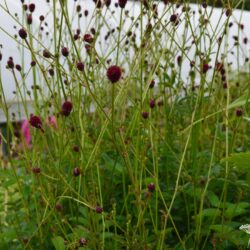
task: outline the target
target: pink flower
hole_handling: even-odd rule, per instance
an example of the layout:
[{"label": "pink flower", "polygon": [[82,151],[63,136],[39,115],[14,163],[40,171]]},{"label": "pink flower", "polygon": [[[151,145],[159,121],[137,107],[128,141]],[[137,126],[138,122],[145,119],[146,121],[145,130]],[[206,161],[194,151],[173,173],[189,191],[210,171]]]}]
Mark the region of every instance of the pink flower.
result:
[{"label": "pink flower", "polygon": [[47,120],[47,124],[51,126],[55,129],[57,129],[58,128],[56,120],[56,117],[54,116],[49,116]]},{"label": "pink flower", "polygon": [[22,122],[21,132],[27,146],[30,147],[31,147],[31,135],[29,126],[29,122],[27,119]]}]

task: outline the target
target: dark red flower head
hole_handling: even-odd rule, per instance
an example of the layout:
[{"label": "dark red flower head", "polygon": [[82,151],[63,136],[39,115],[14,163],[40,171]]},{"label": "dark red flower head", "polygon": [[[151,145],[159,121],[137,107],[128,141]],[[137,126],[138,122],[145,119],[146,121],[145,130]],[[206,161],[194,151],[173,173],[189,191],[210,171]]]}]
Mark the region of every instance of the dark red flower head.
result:
[{"label": "dark red flower head", "polygon": [[10,57],[7,62],[8,68],[13,69],[14,67],[14,63],[12,58]]},{"label": "dark red flower head", "polygon": [[127,4],[127,0],[119,0],[118,3],[120,7],[121,8],[125,8],[126,4]]},{"label": "dark red flower head", "polygon": [[113,83],[114,83],[120,80],[122,73],[121,68],[119,66],[113,65],[109,67],[107,71],[107,76],[109,80]]},{"label": "dark red flower head", "polygon": [[105,0],[105,3],[106,7],[109,7],[111,3],[111,0]]},{"label": "dark red flower head", "polygon": [[73,169],[73,175],[76,177],[80,175],[81,173],[81,171],[79,167],[77,167]]},{"label": "dark red flower head", "polygon": [[19,64],[15,64],[17,65],[15,66],[18,71],[21,71],[22,68],[21,67]]},{"label": "dark red flower head", "polygon": [[51,56],[51,54],[46,48],[43,52],[43,56],[46,58],[50,58]]},{"label": "dark red flower head", "polygon": [[79,240],[79,245],[81,246],[85,246],[87,244],[87,240],[85,238],[81,237]]},{"label": "dark red flower head", "polygon": [[95,211],[98,213],[102,213],[103,212],[103,208],[98,206],[95,208]]},{"label": "dark red flower head", "polygon": [[145,119],[147,119],[149,115],[149,113],[147,112],[142,112],[142,117]]},{"label": "dark red flower head", "polygon": [[203,64],[203,70],[202,68],[203,73],[207,73],[207,72],[209,69],[210,68],[208,64],[204,63],[206,64]]},{"label": "dark red flower head", "polygon": [[35,4],[34,3],[30,3],[32,4],[29,4],[28,8],[29,6],[29,10],[30,12],[34,12],[35,8]]},{"label": "dark red flower head", "polygon": [[67,57],[69,54],[69,49],[67,47],[63,47],[61,50],[62,55],[65,57]]},{"label": "dark red flower head", "polygon": [[88,43],[92,43],[94,40],[91,34],[85,34],[83,38],[84,41]]},{"label": "dark red flower head", "polygon": [[31,115],[29,122],[31,126],[39,129],[42,129],[42,122],[40,117],[35,115]]},{"label": "dark red flower head", "polygon": [[148,186],[148,191],[151,192],[155,191],[155,184],[153,183],[149,183]]},{"label": "dark red flower head", "polygon": [[62,106],[62,114],[65,116],[69,116],[69,115],[71,112],[73,108],[73,106],[72,102],[68,101],[65,101]]},{"label": "dark red flower head", "polygon": [[32,171],[34,174],[38,174],[41,173],[41,169],[38,167],[34,167],[33,166]]},{"label": "dark red flower head", "polygon": [[19,35],[22,39],[26,39],[27,37],[27,33],[25,29],[23,28],[21,28],[18,33]]},{"label": "dark red flower head", "polygon": [[156,103],[154,99],[151,99],[149,104],[151,109],[153,109],[155,107]]},{"label": "dark red flower head", "polygon": [[154,88],[155,84],[155,80],[152,80],[149,86],[149,88]]},{"label": "dark red flower head", "polygon": [[243,111],[242,110],[241,108],[237,108],[236,111],[236,116],[238,117],[242,116]]},{"label": "dark red flower head", "polygon": [[61,203],[56,203],[55,208],[58,212],[61,212],[63,209],[63,207]]},{"label": "dark red flower head", "polygon": [[78,70],[80,71],[84,71],[84,63],[82,62],[77,62],[77,64],[76,65]]},{"label": "dark red flower head", "polygon": [[170,22],[175,23],[177,21],[178,17],[176,14],[172,14],[170,17]]},{"label": "dark red flower head", "polygon": [[40,15],[39,19],[42,23],[45,19],[46,18],[42,15]]},{"label": "dark red flower head", "polygon": [[33,18],[32,19],[32,14],[28,14],[30,15],[27,15],[27,22],[29,25],[32,24]]}]

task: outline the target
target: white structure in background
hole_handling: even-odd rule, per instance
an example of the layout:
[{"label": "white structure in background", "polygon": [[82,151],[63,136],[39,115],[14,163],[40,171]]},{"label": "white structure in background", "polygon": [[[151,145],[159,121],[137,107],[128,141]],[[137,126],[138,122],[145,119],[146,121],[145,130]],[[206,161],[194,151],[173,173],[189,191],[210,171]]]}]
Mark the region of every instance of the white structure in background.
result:
[{"label": "white structure in background", "polygon": [[[17,42],[11,37],[18,33],[18,31],[22,23],[22,5],[20,0],[7,0],[3,1],[0,1],[0,44],[2,45],[1,52],[3,56],[2,60],[0,63],[3,88],[4,94],[9,105],[9,114],[14,111],[20,120],[25,118],[24,112],[17,99],[13,93],[16,89],[15,83],[11,72],[5,68],[6,62],[11,55],[14,59],[14,63],[24,64],[24,72],[30,71],[31,54],[26,50],[24,50],[24,58],[21,57],[22,51],[21,47],[17,46]],[[39,15],[45,15],[48,26],[43,28],[50,30],[53,30],[53,17],[51,12],[52,8],[52,3],[48,4],[46,0],[36,0],[28,1],[26,0],[25,3],[35,3],[36,7],[33,17],[32,32],[38,32],[40,28]],[[235,22],[238,20],[245,25],[244,34],[245,37],[250,37],[250,13],[245,11],[235,10],[232,17],[232,21]],[[86,28],[91,16],[91,14],[94,10],[95,6],[92,0],[81,0],[76,2],[82,5],[82,14],[84,10],[88,10],[90,14],[89,14],[88,18],[81,18],[84,20]],[[116,28],[119,24],[120,14],[120,10],[114,7],[114,0],[112,0],[111,10],[115,10],[115,14],[112,16],[107,15],[107,22],[111,27]],[[140,2],[134,2],[132,1],[127,3],[126,10],[127,10],[136,17],[140,14]],[[210,19],[211,29],[217,25],[222,11],[221,9],[214,9]],[[30,72],[24,83],[20,82],[23,86],[24,96],[26,91],[31,89],[33,82],[32,72]],[[75,0],[68,0],[68,8],[70,17],[74,16],[73,10],[75,10],[76,4]],[[177,30],[177,35],[181,45],[183,27],[179,27]],[[230,31],[230,35],[238,33],[238,25],[234,24]],[[5,122],[6,118],[4,113],[0,106],[0,123]],[[184,79],[188,74],[189,67],[183,67],[181,74]],[[109,53],[110,48],[106,47],[104,48],[95,48],[101,52]],[[159,3],[158,9],[160,14],[164,8],[163,3]],[[233,55],[228,55],[229,61],[236,61]],[[129,23],[125,23],[123,28],[125,33],[129,25]],[[198,7],[195,5],[190,5],[193,10],[198,11]],[[73,29],[77,27],[77,21],[73,21]],[[234,43],[234,39],[230,39],[229,48]],[[194,23],[199,23],[197,14]],[[101,34],[102,39],[107,31],[103,30],[103,35]],[[181,7],[175,12],[180,13],[181,11]],[[225,14],[220,22],[226,19]],[[211,10],[208,6],[207,10],[208,14]],[[249,50],[245,50],[245,54],[249,54]],[[11,14],[10,16],[6,11],[7,8]],[[188,61],[184,61],[184,65],[189,63]],[[16,15],[19,21],[19,25],[16,20]],[[105,13],[106,8],[102,9]],[[215,44],[215,46],[213,50],[217,49]],[[144,26],[148,23],[144,22]],[[96,46],[100,46],[97,42]],[[242,58],[241,63],[243,63]]]}]

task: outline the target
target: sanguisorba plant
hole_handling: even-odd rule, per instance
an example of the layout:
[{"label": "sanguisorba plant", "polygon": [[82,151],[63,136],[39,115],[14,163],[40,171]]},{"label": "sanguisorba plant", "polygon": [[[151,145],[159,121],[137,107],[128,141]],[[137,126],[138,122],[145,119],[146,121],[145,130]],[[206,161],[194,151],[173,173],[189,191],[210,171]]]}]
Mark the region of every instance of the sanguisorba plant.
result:
[{"label": "sanguisorba plant", "polygon": [[[1,133],[1,143],[7,146],[6,154],[1,158],[1,189],[0,249],[153,249],[242,249],[247,246],[247,234],[238,230],[240,225],[249,222],[249,171],[250,167],[249,88],[248,40],[244,32],[244,25],[234,15],[234,8],[244,5],[243,1],[227,1],[223,8],[217,9],[206,4],[190,5],[188,0],[180,4],[170,1],[140,1],[136,2],[103,0],[89,1],[58,0],[42,1],[45,9],[40,9],[41,1],[15,1],[22,9],[22,15],[15,15],[8,6],[8,1],[1,1],[0,8],[16,22],[12,33],[6,31],[4,22],[0,24],[0,32],[14,39],[20,51],[20,55],[5,54],[5,47],[0,50],[1,81],[1,94],[0,105],[6,117],[7,125],[6,133]],[[5,89],[8,84],[5,80],[5,72],[11,73],[15,84],[14,95],[26,117],[21,129],[17,130],[18,110],[11,115]],[[28,107],[32,102],[32,112]]]}]

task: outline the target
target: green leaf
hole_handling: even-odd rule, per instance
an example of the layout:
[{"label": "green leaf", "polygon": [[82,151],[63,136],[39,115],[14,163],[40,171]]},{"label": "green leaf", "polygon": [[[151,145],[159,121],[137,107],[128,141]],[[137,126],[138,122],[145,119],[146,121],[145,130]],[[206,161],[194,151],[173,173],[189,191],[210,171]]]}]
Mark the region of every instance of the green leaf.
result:
[{"label": "green leaf", "polygon": [[243,119],[244,119],[249,122],[250,122],[250,117],[243,117]]},{"label": "green leaf", "polygon": [[245,94],[243,95],[230,104],[229,103],[228,109],[230,109],[238,107],[243,106],[248,102],[250,101],[249,95],[247,94]]},{"label": "green leaf", "polygon": [[58,236],[57,236],[53,238],[52,241],[53,244],[56,250],[65,250],[64,239],[62,237]]},{"label": "green leaf", "polygon": [[206,194],[208,201],[209,199],[210,204],[215,207],[219,207],[220,205],[220,201],[217,195],[215,194],[211,191],[207,192],[207,196]]},{"label": "green leaf", "polygon": [[237,216],[242,215],[248,212],[247,208],[250,207],[250,203],[246,202],[241,202],[237,204],[233,204],[229,203],[227,204],[227,208],[225,212],[225,216],[228,218],[232,218]]},{"label": "green leaf", "polygon": [[230,161],[240,170],[245,171],[249,171],[250,169],[250,152],[245,152],[243,153],[239,153],[233,154],[227,159]]},{"label": "green leaf", "polygon": [[197,217],[203,216],[201,217],[213,217],[220,216],[221,213],[219,209],[215,208],[207,208],[209,209],[204,209],[199,215],[198,213]]},{"label": "green leaf", "polygon": [[219,233],[228,233],[232,231],[233,229],[232,227],[224,225],[218,224],[216,225],[210,225],[209,229],[210,227],[210,229],[215,231]]}]

